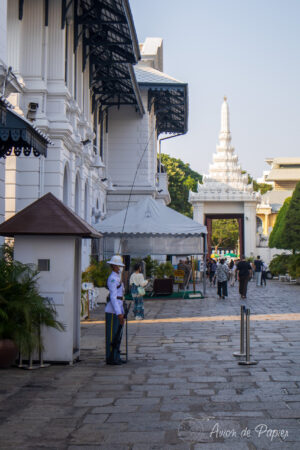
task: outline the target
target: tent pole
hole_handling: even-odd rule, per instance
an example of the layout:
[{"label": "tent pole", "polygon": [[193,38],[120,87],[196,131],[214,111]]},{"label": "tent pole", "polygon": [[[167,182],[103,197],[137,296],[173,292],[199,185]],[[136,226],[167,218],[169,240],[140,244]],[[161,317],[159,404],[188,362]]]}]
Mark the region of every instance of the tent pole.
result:
[{"label": "tent pole", "polygon": [[194,264],[194,258],[192,254],[191,259],[192,265],[192,269],[193,285],[193,291],[195,295],[195,279]]},{"label": "tent pole", "polygon": [[205,297],[206,293],[206,267],[207,249],[207,236],[205,233],[203,236],[203,242],[204,252],[203,259],[204,257],[203,264],[203,294]]}]

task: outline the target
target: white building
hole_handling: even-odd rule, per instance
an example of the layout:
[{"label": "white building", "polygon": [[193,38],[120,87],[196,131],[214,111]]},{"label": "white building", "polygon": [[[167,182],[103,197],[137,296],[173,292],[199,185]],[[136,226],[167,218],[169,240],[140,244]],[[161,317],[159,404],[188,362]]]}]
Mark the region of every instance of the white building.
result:
[{"label": "white building", "polygon": [[[8,66],[7,35],[7,4],[6,0],[0,0],[0,224],[5,218],[5,158],[12,159],[12,158],[27,157],[32,154],[34,158],[47,153],[47,144],[50,142],[47,137],[30,122],[24,118],[22,111],[12,106],[7,100],[7,96],[13,96],[22,92],[24,87],[22,81],[13,71],[11,66]],[[0,244],[4,243],[4,239],[0,237]],[[10,195],[8,186],[8,195]]]},{"label": "white building", "polygon": [[[129,200],[135,201],[143,196],[151,196],[169,202],[166,174],[157,174],[157,139],[161,133],[185,133],[187,129],[187,85],[169,77],[162,73],[162,39],[148,39],[141,47],[142,58],[141,67],[135,72],[133,67],[141,57],[128,0],[95,0],[62,0],[38,1],[1,0],[1,23],[7,37],[6,54],[7,62],[24,86],[22,92],[12,93],[8,98],[10,102],[50,138],[52,143],[48,148],[47,157],[16,157],[12,154],[6,161],[5,215],[7,219],[47,192],[51,192],[79,215],[93,225],[107,214],[123,209]],[[88,242],[83,243],[83,265],[87,266],[91,251]],[[3,161],[0,172],[3,184]],[[4,19],[6,4],[7,10],[6,24]]]},{"label": "white building", "polygon": [[147,38],[144,44],[140,44],[141,54],[141,60],[134,69],[145,113],[142,117],[128,105],[118,112],[114,107],[109,113],[109,150],[106,164],[114,186],[114,191],[108,191],[108,209],[110,214],[122,210],[127,204],[130,195],[130,202],[134,203],[148,196],[154,197],[168,204],[170,200],[167,184],[167,174],[160,171],[158,167],[157,154],[157,141],[162,133],[183,134],[187,132],[187,121],[188,99],[187,84],[177,80],[163,72],[163,43],[161,38]]},{"label": "white building", "polygon": [[210,244],[212,229],[212,219],[237,219],[239,223],[239,235],[240,253],[249,256],[254,256],[256,252],[256,206],[259,200],[259,194],[253,191],[253,185],[248,183],[248,179],[247,174],[243,174],[241,168],[238,163],[238,158],[231,144],[231,136],[229,120],[229,109],[226,97],[224,99],[221,110],[221,127],[219,137],[219,145],[217,145],[217,151],[213,156],[213,163],[209,168],[209,174],[203,176],[203,184],[198,184],[198,193],[190,192],[189,200],[192,204],[194,208],[194,220],[207,225],[208,235],[208,251],[210,254],[211,248]]}]

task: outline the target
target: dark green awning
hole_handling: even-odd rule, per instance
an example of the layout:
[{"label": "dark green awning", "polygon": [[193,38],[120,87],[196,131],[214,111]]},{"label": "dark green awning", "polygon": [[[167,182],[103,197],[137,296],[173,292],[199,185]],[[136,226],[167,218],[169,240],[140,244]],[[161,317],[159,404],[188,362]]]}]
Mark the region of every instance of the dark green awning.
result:
[{"label": "dark green awning", "polygon": [[0,97],[0,158],[4,158],[14,153],[17,157],[22,153],[26,156],[33,154],[34,156],[38,156],[42,155],[47,156],[47,146],[50,142],[46,135],[39,130],[32,124],[28,121],[13,111],[10,104],[6,101],[4,97]]},{"label": "dark green awning", "polygon": [[148,110],[150,111],[153,104],[156,117],[156,121],[157,137],[162,133],[174,133],[185,134],[188,130],[188,87],[187,83],[182,82],[160,71],[149,66],[141,65],[134,68],[139,86],[148,89]]}]

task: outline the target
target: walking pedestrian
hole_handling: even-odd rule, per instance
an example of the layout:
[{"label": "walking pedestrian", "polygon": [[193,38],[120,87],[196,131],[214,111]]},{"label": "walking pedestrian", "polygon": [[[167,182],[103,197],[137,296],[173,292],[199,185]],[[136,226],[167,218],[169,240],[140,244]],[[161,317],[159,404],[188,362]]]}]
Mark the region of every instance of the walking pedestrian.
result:
[{"label": "walking pedestrian", "polygon": [[262,264],[263,264],[261,260],[259,254],[253,264],[253,268],[255,273],[256,286],[261,286],[262,268]]},{"label": "walking pedestrian", "polygon": [[144,310],[143,295],[145,295],[144,287],[148,284],[148,280],[145,280],[142,271],[142,265],[138,262],[134,267],[134,271],[131,276],[129,281],[131,292],[132,297],[134,301],[134,307],[133,311],[135,320],[144,320]]},{"label": "walking pedestrian", "polygon": [[215,273],[217,268],[217,264],[216,264],[215,260],[211,259],[211,262],[209,268],[209,275],[210,287],[215,286]]},{"label": "walking pedestrian", "polygon": [[229,272],[229,268],[228,267],[225,263],[225,259],[221,259],[219,264],[218,265],[216,270],[217,290],[219,298],[226,299],[224,298],[228,296],[227,284]]},{"label": "walking pedestrian", "polygon": [[252,269],[250,264],[247,260],[246,262],[245,256],[242,256],[241,260],[237,265],[237,271],[239,283],[239,292],[242,299],[245,299],[247,296],[247,286],[250,276],[251,278],[252,273]]},{"label": "walking pedestrian", "polygon": [[127,362],[120,358],[120,348],[122,337],[122,332],[125,319],[124,318],[123,298],[124,288],[121,278],[121,272],[124,265],[121,256],[115,254],[108,263],[112,267],[112,271],[107,281],[107,286],[109,290],[109,296],[105,310],[106,354],[106,364],[113,365],[120,365]]},{"label": "walking pedestrian", "polygon": [[232,258],[229,264],[229,269],[230,271],[229,276],[230,286],[233,287],[235,282],[235,277],[236,265],[233,259]]},{"label": "walking pedestrian", "polygon": [[262,262],[262,270],[261,285],[264,286],[262,285],[266,286],[267,273],[268,267],[266,263],[264,262]]},{"label": "walking pedestrian", "polygon": [[180,259],[178,264],[176,268],[184,273],[183,278],[183,283],[180,283],[179,285],[179,289],[184,289],[185,287],[185,282],[187,278],[186,279],[187,268],[185,264],[182,259]]}]

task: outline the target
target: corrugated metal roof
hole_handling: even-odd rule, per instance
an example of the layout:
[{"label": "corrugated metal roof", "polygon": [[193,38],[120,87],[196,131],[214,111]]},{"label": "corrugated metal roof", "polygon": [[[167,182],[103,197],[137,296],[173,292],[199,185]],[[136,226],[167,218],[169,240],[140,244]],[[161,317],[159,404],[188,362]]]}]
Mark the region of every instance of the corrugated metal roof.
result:
[{"label": "corrugated metal roof", "polygon": [[184,85],[186,84],[162,72],[151,67],[139,65],[134,67],[134,69],[138,83],[141,84],[165,84],[169,85],[180,84]]}]

